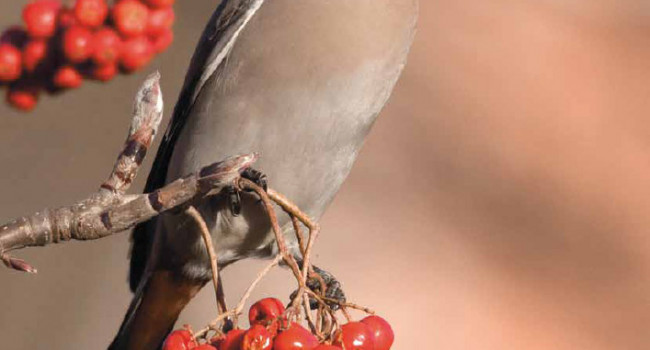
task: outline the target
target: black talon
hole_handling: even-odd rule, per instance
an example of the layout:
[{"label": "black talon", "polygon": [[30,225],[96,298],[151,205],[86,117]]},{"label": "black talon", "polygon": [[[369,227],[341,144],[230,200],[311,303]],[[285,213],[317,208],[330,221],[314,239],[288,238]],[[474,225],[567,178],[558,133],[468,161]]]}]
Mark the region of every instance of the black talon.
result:
[{"label": "black talon", "polygon": [[[248,168],[241,172],[241,177],[249,180],[253,182],[257,185],[263,188],[264,192],[268,190],[267,178],[265,174],[252,168]],[[232,211],[233,216],[240,216],[242,207],[241,202],[241,197],[238,189],[233,186],[229,186],[226,191],[229,198],[231,213]]]},{"label": "black talon", "polygon": [[222,329],[223,334],[225,334],[229,332],[233,329],[234,329],[234,325],[233,321],[229,318],[224,321],[224,323]]},{"label": "black talon", "polygon": [[243,170],[241,174],[242,177],[247,179],[253,182],[264,189],[264,191],[268,191],[268,183],[266,174],[263,173],[255,169],[251,168],[246,168],[248,169]]},{"label": "black talon", "polygon": [[227,188],[229,198],[231,213],[232,211],[233,216],[239,216],[241,212],[241,198],[239,192],[235,187],[232,186]]}]

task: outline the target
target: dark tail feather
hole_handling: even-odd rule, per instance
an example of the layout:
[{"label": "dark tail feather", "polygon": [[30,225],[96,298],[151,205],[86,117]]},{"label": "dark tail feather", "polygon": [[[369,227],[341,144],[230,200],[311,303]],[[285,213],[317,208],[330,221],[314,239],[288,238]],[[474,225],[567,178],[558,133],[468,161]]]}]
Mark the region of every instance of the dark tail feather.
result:
[{"label": "dark tail feather", "polygon": [[137,288],[132,288],[133,293],[134,291],[134,296],[128,308],[118,332],[111,344],[109,345],[108,350],[120,350],[126,348],[126,343],[128,339],[129,329],[135,317],[137,310],[141,303],[147,283],[146,282],[142,275],[140,274],[141,282]]},{"label": "dark tail feather", "polygon": [[200,290],[203,284],[181,282],[174,280],[169,271],[155,271],[147,278],[142,280],[136,291],[116,337],[107,350],[155,350],[160,349],[164,340],[172,329],[180,313],[187,304]]},{"label": "dark tail feather", "polygon": [[131,235],[132,244],[130,254],[129,284],[131,291],[135,293],[140,285],[144,275],[149,257],[152,248],[155,229],[157,222],[157,217],[150,220],[139,224],[134,229]]}]

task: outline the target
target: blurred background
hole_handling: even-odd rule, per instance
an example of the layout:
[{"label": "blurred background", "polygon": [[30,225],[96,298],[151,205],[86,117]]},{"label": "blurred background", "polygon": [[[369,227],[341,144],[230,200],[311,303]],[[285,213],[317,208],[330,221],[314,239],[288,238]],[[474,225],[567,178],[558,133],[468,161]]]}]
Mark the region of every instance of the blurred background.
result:
[{"label": "blurred background", "polygon": [[[371,306],[392,322],[398,337],[394,349],[650,349],[650,185],[650,1],[637,0],[422,0],[419,31],[406,71],[371,134],[350,177],[323,220],[323,233],[318,243],[316,263],[334,272],[342,281],[351,300]],[[176,40],[171,49],[140,74],[120,78],[106,86],[90,83],[81,89],[41,103],[33,114],[20,114],[0,105],[1,221],[46,207],[68,204],[95,190],[111,169],[126,132],[135,91],[146,74],[155,69],[162,71],[167,117],[172,108],[195,42],[217,1],[177,1]],[[130,299],[126,281],[128,241],[127,233],[99,241],[67,244],[17,253],[39,268],[39,274],[33,277],[0,269],[0,347],[8,349],[102,349],[111,341]],[[244,261],[226,269],[224,277],[228,299],[232,305],[263,263]],[[207,287],[182,316],[180,322],[201,326],[215,315],[212,292]],[[289,272],[277,270],[254,295],[254,300],[267,295],[287,296],[293,286]],[[0,23],[3,27],[18,22],[23,1],[1,2]],[[134,188],[141,189],[147,174],[144,170]]]}]

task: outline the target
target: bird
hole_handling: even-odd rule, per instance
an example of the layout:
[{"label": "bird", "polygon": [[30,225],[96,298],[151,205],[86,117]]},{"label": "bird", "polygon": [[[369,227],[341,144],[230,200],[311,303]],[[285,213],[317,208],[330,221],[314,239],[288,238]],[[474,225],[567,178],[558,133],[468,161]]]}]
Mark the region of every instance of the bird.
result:
[{"label": "bird", "polygon": [[[348,175],[370,129],[389,98],[404,68],[416,31],[419,0],[221,0],[210,18],[197,45],[171,118],[148,177],[144,192],[151,192],[206,165],[233,155],[257,152],[261,155],[256,165],[276,190],[289,198],[314,219],[321,217]],[[185,306],[211,278],[210,262],[198,226],[188,217],[178,213],[164,215],[136,227],[132,234],[129,283],[134,295],[122,324],[109,349],[159,349]],[[234,210],[230,196],[219,195],[203,199],[194,204],[209,227],[221,268],[246,258],[270,258],[278,253],[268,217],[255,194],[243,192],[239,201],[242,209]],[[296,239],[287,235],[290,251],[297,251]],[[292,223],[284,217],[279,224],[288,229]]]}]

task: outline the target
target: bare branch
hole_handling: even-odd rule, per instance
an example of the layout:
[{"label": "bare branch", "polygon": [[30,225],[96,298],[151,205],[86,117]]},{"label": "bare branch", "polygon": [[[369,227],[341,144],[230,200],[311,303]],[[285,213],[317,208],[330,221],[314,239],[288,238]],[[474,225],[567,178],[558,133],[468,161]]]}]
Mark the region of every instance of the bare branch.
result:
[{"label": "bare branch", "polygon": [[127,230],[164,212],[184,205],[196,197],[215,194],[225,187],[233,185],[241,171],[251,166],[258,156],[254,154],[232,157],[204,168],[199,172],[177,180],[158,190],[148,194],[126,196],[114,195],[103,192],[95,193],[88,198],[73,205],[54,209],[48,209],[12,221],[0,227],[0,254],[8,267],[16,268],[19,264],[7,264],[6,252],[27,247],[40,246],[72,240],[94,240]]},{"label": "bare branch", "polygon": [[136,95],[132,122],[125,145],[116,162],[113,171],[105,183],[101,185],[102,189],[122,194],[129,188],[136,175],[139,168],[154,138],[162,119],[163,107],[163,99],[159,84],[160,74],[156,71],[147,78]]},{"label": "bare branch", "polygon": [[126,191],[135,177],[145,155],[152,142],[162,118],[162,96],[159,83],[160,75],[156,72],[148,77],[139,90],[135,103],[132,122],[127,139],[109,178],[101,187],[99,191],[72,205],[53,209],[48,209],[10,221],[0,227],[0,259],[9,268],[25,272],[35,273],[36,269],[22,260],[10,257],[7,252],[28,247],[40,246],[72,240],[90,240],[99,239],[131,228],[140,223],[171,209],[183,206],[193,199],[219,193],[224,187],[235,185],[242,171],[251,166],[258,157],[257,153],[231,157],[203,168],[198,172],[177,180],[149,194],[125,195]]}]

